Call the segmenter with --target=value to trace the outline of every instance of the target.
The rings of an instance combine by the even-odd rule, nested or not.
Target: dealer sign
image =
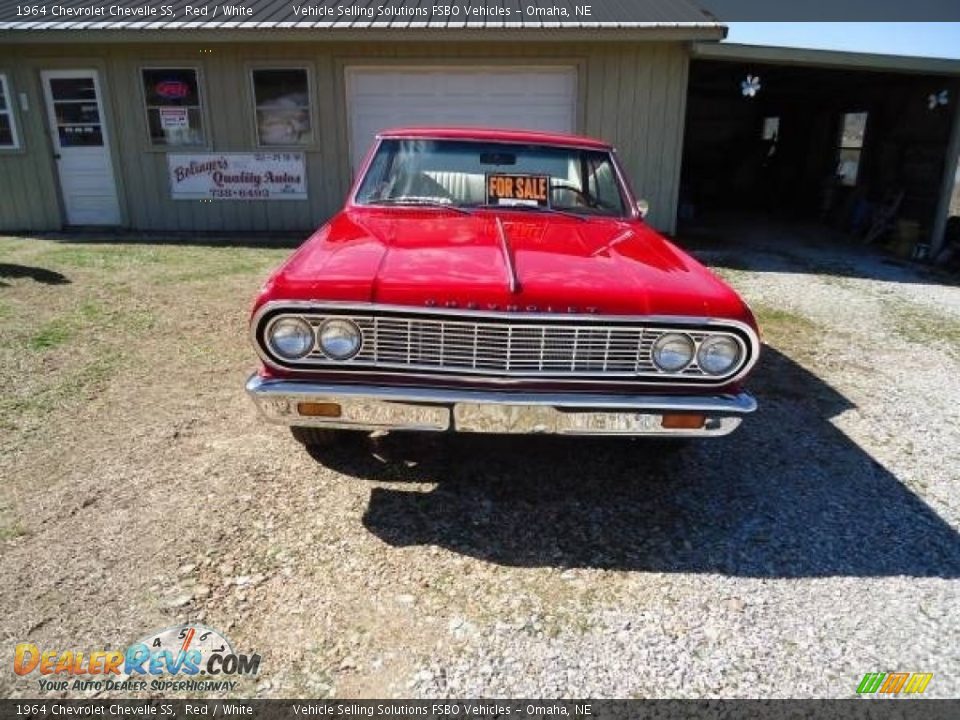
[[[171,193],[173,200],[221,199],[232,200],[306,200],[307,196],[304,153],[231,153],[167,154]]]

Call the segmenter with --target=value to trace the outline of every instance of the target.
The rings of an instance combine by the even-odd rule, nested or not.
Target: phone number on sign
[[[219,189],[211,189],[210,192],[211,197],[219,199],[266,199],[271,197],[269,189],[239,189],[221,188]]]

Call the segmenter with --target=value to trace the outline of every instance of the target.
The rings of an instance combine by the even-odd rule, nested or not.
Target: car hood
[[[706,316],[748,320],[749,311],[729,287],[642,222],[603,218],[580,219],[556,214],[521,211],[476,211],[469,215],[445,209],[362,209],[342,211],[308,240],[268,281],[260,300],[344,301],[486,310]]]

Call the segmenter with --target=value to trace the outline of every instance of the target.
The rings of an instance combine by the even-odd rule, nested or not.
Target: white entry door
[[[572,132],[576,126],[576,67],[521,67],[488,68],[399,68],[395,69],[352,67],[347,69],[347,90],[352,167],[356,170],[370,146],[376,133],[387,128],[405,126],[428,126],[493,127],[565,132]]]
[[[46,101],[50,130],[58,171],[67,225],[119,225],[121,221],[116,184],[111,158],[98,74],[95,70],[53,70],[41,72]]]

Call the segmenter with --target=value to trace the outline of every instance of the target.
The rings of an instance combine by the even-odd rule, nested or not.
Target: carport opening
[[[884,247],[905,257],[915,256],[931,243],[958,91],[957,81],[951,77],[731,61],[695,59],[691,62],[678,219],[679,232],[708,228],[718,217],[765,217],[837,228],[849,237]],[[960,213],[960,201],[953,210]]]

